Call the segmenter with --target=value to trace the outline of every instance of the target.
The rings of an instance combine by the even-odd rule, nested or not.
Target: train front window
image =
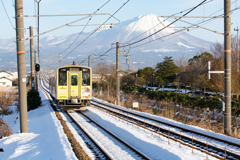
[[[72,75],[71,78],[71,85],[77,85],[78,83],[77,84],[78,79],[77,81],[78,76],[76,75]]]
[[[64,86],[68,85],[67,84],[67,70],[65,69],[59,69],[59,85]]]
[[[90,70],[88,69],[83,69],[82,72],[82,84],[83,86],[90,85]]]

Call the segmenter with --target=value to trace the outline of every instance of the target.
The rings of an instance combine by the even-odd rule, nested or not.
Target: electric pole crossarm
[[[224,71],[210,71],[207,73],[224,73]]]
[[[181,19],[178,20],[189,24],[203,29],[210,31],[215,33],[224,35],[225,34],[217,31],[216,31],[203,27],[196,24],[191,23],[183,20]],[[177,17],[173,16],[172,17],[172,18],[177,19],[179,19]]]
[[[131,55],[127,54],[124,52],[120,50],[118,50],[126,56],[130,56]]]
[[[224,16],[161,16],[159,17],[170,18],[224,18]]]
[[[208,79],[211,79],[211,75],[209,74],[213,74],[226,73],[223,71],[210,71],[211,69],[211,63],[209,59],[208,61]]]
[[[87,16],[89,17],[86,17],[73,21],[69,23],[55,28],[44,32],[40,34],[30,37],[29,37],[24,40],[28,40],[33,38],[38,37],[49,32],[59,29],[68,25],[69,24],[75,23],[84,19],[91,17],[92,16]]]
[[[40,34],[30,37],[29,37],[24,40],[28,40],[33,38],[38,37],[42,35],[53,31],[64,27],[67,26],[74,26],[74,25],[70,25],[80,21],[93,16],[96,15],[108,15],[112,17],[118,21],[118,23],[111,23],[106,25],[116,25],[120,24],[120,20],[114,16],[108,13],[95,13],[93,14],[78,14],[81,15],[86,15],[86,17],[81,18],[66,24],[60,26],[44,32]],[[41,17],[41,15],[37,16],[39,15],[25,15],[25,17]],[[65,16],[63,15],[52,15],[55,16]],[[92,26],[91,23],[90,25],[86,25],[88,26]],[[50,15],[45,15],[48,16],[52,16]],[[79,26],[80,25],[76,25],[75,26]],[[73,14],[76,15],[77,17],[77,14]],[[67,15],[70,16],[72,15]],[[42,16],[44,16],[43,14]]]
[[[23,17],[48,17],[63,16],[87,16],[102,15],[108,15],[113,17],[117,20],[120,21],[120,20],[108,13],[94,13],[92,14],[62,14],[48,15],[23,15]]]

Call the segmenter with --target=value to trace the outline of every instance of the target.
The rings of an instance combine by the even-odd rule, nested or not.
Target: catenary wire
[[[213,18],[206,20],[205,19],[207,18],[202,18],[204,19],[197,21],[199,22],[195,22],[195,24],[198,24],[205,23],[200,26],[202,26],[208,23],[209,23],[215,19]],[[138,47],[152,42],[163,38],[163,37],[156,39],[145,43],[137,46],[131,47],[133,48],[131,49],[136,48]],[[210,16],[224,9],[222,8],[223,9],[219,9],[219,10],[215,12],[210,15],[208,16]],[[240,9],[240,8],[236,8],[230,11],[231,12],[232,12],[238,9]],[[176,32],[177,34],[178,32],[186,30],[187,29],[183,29]],[[172,33],[166,36],[168,36],[175,34],[173,33],[175,32]],[[225,14],[220,14],[222,15],[218,15],[218,16],[222,16]],[[233,2],[232,3],[232,4],[236,2],[237,0]],[[197,29],[195,28],[193,29],[191,30],[193,30]],[[191,27],[193,26],[195,25],[191,25]],[[188,28],[190,27],[185,27]]]
[[[191,10],[186,13],[181,17],[175,20],[174,21],[163,28],[146,37],[134,42],[129,45],[132,45],[138,43],[154,35],[165,29],[179,20],[183,17],[185,16],[194,10],[205,2],[207,0],[205,0],[203,1],[196,6],[191,9]]]
[[[34,5],[35,15],[37,15],[36,8],[36,2],[37,1],[33,0],[34,1]],[[35,22],[37,27],[38,26],[37,23],[37,17],[35,17]]]
[[[189,11],[181,17],[176,20],[165,27],[154,33],[140,40],[130,44],[131,45],[139,42],[148,38],[161,31],[174,23],[180,19],[188,14],[201,5],[205,3],[206,0],[205,0],[196,6],[186,10],[191,10]],[[103,54],[99,56],[99,58],[103,55],[104,55],[110,51],[111,50],[115,48],[116,47],[112,48],[111,48]],[[121,46],[124,47],[126,46]],[[183,10],[182,12],[184,12]],[[120,46],[119,48],[121,48]]]
[[[117,11],[114,11],[116,12],[112,15],[102,24],[95,30],[86,38],[80,43],[72,50],[66,55],[65,54],[64,58],[68,56],[70,54],[77,48],[82,44],[96,32],[110,19],[119,11],[131,0],[129,0],[123,4]]]
[[[165,38],[166,37],[170,36],[179,32],[186,30],[187,29],[182,29],[177,31],[176,31],[170,34],[166,35],[163,37],[158,38],[144,43],[136,46],[132,47],[132,49],[145,45],[158,40],[161,39]],[[202,23],[206,23],[204,24],[202,26],[206,24],[207,23],[209,23],[209,22],[214,20],[214,18],[210,18],[210,19],[203,21],[199,21],[201,22],[197,23],[197,25]],[[240,7],[236,8],[230,11],[231,12],[236,11],[234,10],[240,9]],[[225,14],[220,14],[222,15],[218,15],[218,16],[222,16]],[[191,25],[190,27],[193,26],[195,25]],[[189,28],[189,27],[185,27],[188,28]]]
[[[14,28],[13,23],[11,21],[8,14],[4,4],[3,0],[1,0],[3,7],[7,16],[9,21],[11,24],[14,30]]]
[[[163,37],[147,42],[143,44],[141,44],[137,46],[132,47],[131,49],[133,49],[147,44],[151,43],[160,39],[162,39],[166,37],[168,37],[174,34],[178,34],[177,33],[185,30],[187,29],[181,29],[183,30],[179,30]],[[196,24],[198,24],[205,23],[200,26],[202,26],[208,23],[209,23],[215,19],[213,18],[206,20],[205,19],[207,18],[204,18],[195,23]],[[210,14],[210,16],[213,15],[218,12],[222,10],[223,10],[223,8],[219,10],[214,12],[215,13]],[[231,12],[232,12],[238,9],[240,9],[240,8],[236,8],[230,11]],[[103,54],[104,55],[108,52],[109,52],[109,50]],[[219,15],[217,16],[220,16],[225,15],[223,14]],[[115,48],[110,48],[110,50],[114,49]],[[232,3],[232,4],[237,1],[237,0],[233,2]],[[197,29],[195,28],[193,29],[191,30],[193,30]],[[101,57],[100,55],[99,59]],[[173,38],[175,37],[170,37]],[[187,26],[186,28],[188,28]]]
[[[67,51],[76,41],[80,36],[82,34],[86,27],[89,23],[91,20],[93,16],[91,16],[86,24],[82,30],[75,39],[69,46],[70,47],[68,47],[62,52],[60,53],[63,53]],[[108,3],[109,3],[110,0],[109,0],[105,3],[99,8],[94,12],[93,11],[93,15],[96,13]]]
[[[146,31],[135,37],[128,41],[126,42],[128,43],[133,40],[139,37],[148,32],[154,28],[160,25],[162,23],[160,23],[156,25]],[[187,9],[174,14],[171,16],[179,15],[177,14],[183,13],[192,9],[193,8],[195,7],[193,7],[188,9]],[[208,1],[200,5],[203,5],[213,1],[214,0],[209,0],[211,1]],[[170,18],[168,18],[163,21],[163,22],[169,19]]]

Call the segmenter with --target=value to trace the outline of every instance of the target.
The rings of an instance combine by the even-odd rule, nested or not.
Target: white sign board
[[[133,108],[139,108],[139,103],[137,102],[133,102]]]
[[[222,101],[222,111],[225,111],[225,103],[226,102]]]

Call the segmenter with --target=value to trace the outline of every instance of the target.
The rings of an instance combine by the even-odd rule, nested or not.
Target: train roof
[[[62,68],[75,67],[80,67],[84,68],[91,69],[90,67],[77,65],[69,65],[67,66],[63,66],[56,68],[58,69]]]

